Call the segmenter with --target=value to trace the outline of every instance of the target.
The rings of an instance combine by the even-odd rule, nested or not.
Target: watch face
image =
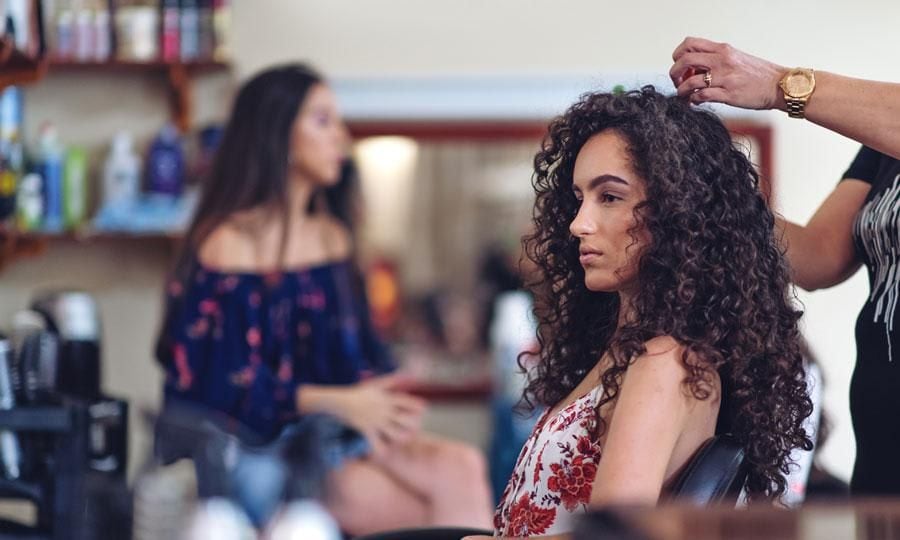
[[[813,80],[809,73],[801,71],[796,71],[789,74],[783,81],[783,89],[790,97],[803,97],[811,93],[813,89]]]

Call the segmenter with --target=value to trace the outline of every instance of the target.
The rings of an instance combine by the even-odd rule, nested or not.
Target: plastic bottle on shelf
[[[17,206],[18,192],[24,170],[24,152],[21,142],[17,139],[7,139],[0,142],[0,222],[15,214]]]
[[[112,53],[112,40],[111,17],[108,4],[106,0],[95,0],[95,4],[93,12],[93,25],[94,29],[93,34],[94,38],[93,59],[96,62],[104,62],[108,61]]]
[[[55,49],[54,54],[57,60],[69,60],[73,57],[75,46],[75,15],[72,9],[71,0],[58,0],[55,13]]]
[[[177,196],[181,194],[184,182],[184,157],[180,137],[176,128],[170,124],[166,124],[152,143],[147,160],[147,173],[146,177],[148,193],[160,195]]]
[[[162,5],[162,15],[161,42],[162,57],[163,61],[173,63],[179,61],[180,55],[180,13],[178,0],[163,0]]]
[[[0,151],[0,222],[4,221],[15,213],[16,190],[18,181],[7,158]]]
[[[36,172],[30,172],[22,177],[17,186],[16,205],[16,216],[17,228],[23,231],[38,230],[41,226],[42,218],[44,211],[43,181],[41,175]]]
[[[335,520],[321,504],[311,499],[305,499],[288,502],[268,525],[264,537],[268,540],[290,540],[302,538],[306,540],[338,540],[341,536],[339,528]]]
[[[103,174],[103,205],[110,208],[131,205],[137,199],[140,185],[140,159],[133,150],[131,134],[123,131],[116,134],[112,142],[110,152],[105,163]]]
[[[213,0],[213,17],[214,39],[214,51],[213,56],[216,61],[222,62],[229,61],[231,54],[230,34],[231,20],[231,9],[229,4],[229,0]]]
[[[59,142],[56,128],[50,123],[45,123],[40,128],[38,140],[37,164],[36,168],[42,179],[41,184],[44,200],[44,211],[42,223],[42,229],[52,232],[60,231],[63,227],[63,176],[64,150]]]
[[[74,24],[73,28],[74,58],[77,62],[88,62],[93,59],[94,37],[93,12],[86,0],[77,0],[74,4]]]
[[[197,61],[199,54],[199,9],[197,0],[181,0],[180,15],[180,60],[185,63]]]
[[[138,2],[117,4],[115,12],[116,30],[117,58],[124,61],[133,62],[150,62],[159,58],[159,8],[157,4],[142,0]]]
[[[63,200],[63,212],[64,228],[69,229],[75,228],[82,224],[87,216],[88,193],[87,162],[86,152],[80,148],[70,148],[66,155],[64,171]]]
[[[211,60],[214,55],[214,49],[215,45],[214,34],[213,4],[212,0],[199,0],[198,21],[198,55],[201,60]]]
[[[29,56],[33,56],[37,54],[40,40],[32,24],[33,14],[33,2],[22,0],[8,0],[3,2],[5,15],[3,20],[6,37],[12,40],[16,48]]]
[[[10,86],[0,92],[0,222],[14,214],[16,202],[16,191],[22,163],[19,136],[22,118],[22,104],[21,91],[16,87]]]

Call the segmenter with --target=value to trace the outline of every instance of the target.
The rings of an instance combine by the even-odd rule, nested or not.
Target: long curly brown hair
[[[656,336],[670,336],[682,345],[687,378],[682,382],[697,399],[710,399],[710,381],[717,372],[723,387],[718,430],[730,432],[744,445],[749,468],[746,487],[751,498],[773,499],[784,493],[793,448],[812,449],[812,442],[802,423],[813,411],[806,385],[797,323],[802,313],[794,307],[787,265],[773,232],[774,217],[759,189],[759,176],[718,117],[650,87],[624,93],[589,93],[552,122],[535,161],[534,233],[524,238],[526,256],[539,267],[534,289],[540,351],[525,392],[525,403],[550,407],[566,397],[605,353],[611,361],[597,382],[603,385],[600,406],[616,399],[625,371],[634,359],[646,352],[645,343]],[[579,242],[568,229],[580,206],[572,190],[575,159],[587,139],[605,130],[613,130],[626,140],[634,171],[646,181],[646,200],[634,208],[638,229],[649,231],[649,244],[642,250],[638,266],[638,291],[632,300],[635,317],[618,328],[619,294],[587,290],[579,257]],[[597,437],[606,430],[606,422],[600,417]]]

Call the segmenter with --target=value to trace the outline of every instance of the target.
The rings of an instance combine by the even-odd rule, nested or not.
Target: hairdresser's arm
[[[852,235],[854,221],[871,187],[869,183],[853,179],[845,179],[839,183],[805,226],[799,225],[780,218],[776,218],[776,235],[780,238],[792,270],[792,277],[795,284],[808,291],[834,286],[854,275],[860,264],[854,246]]]
[[[670,75],[679,95],[686,96],[694,103],[717,102],[748,109],[772,109],[787,110],[783,95],[778,83],[790,68],[747,54],[724,43],[719,43],[700,38],[688,37],[673,52],[674,63],[670,70]],[[900,84],[857,79],[827,72],[815,70],[816,87],[805,108],[806,119],[896,158],[900,158]],[[703,77],[705,71],[711,71],[712,83],[708,89]]]

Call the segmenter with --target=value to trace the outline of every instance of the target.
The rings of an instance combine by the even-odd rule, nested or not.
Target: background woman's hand
[[[362,433],[372,445],[376,454],[383,450],[385,444],[398,444],[409,440],[420,430],[422,418],[426,409],[425,400],[395,390],[400,381],[397,375],[388,375],[367,380],[342,390],[336,397],[334,409],[330,412]]]
[[[701,38],[687,37],[673,52],[674,63],[669,73],[679,96],[686,97],[693,103],[718,102],[746,109],[784,109],[783,95],[777,84],[788,70],[781,66],[743,52],[725,43],[719,43]],[[708,86],[704,76],[708,71],[710,82]]]

